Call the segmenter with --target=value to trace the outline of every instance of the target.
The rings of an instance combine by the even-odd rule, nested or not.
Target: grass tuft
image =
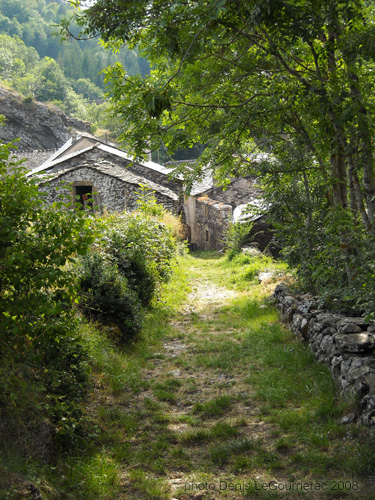
[[[232,404],[232,397],[228,395],[224,395],[213,399],[204,403],[198,403],[193,406],[193,413],[199,413],[203,417],[209,418],[216,417],[221,417],[231,408]]]

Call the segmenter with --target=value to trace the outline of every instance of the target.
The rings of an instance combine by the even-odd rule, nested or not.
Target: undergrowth
[[[124,358],[117,355],[115,345],[128,340],[129,354],[134,348],[136,337],[153,303],[158,301],[162,284],[170,278],[177,249],[177,231],[182,223],[162,209],[160,216],[144,213],[107,215],[103,219],[61,201],[47,207],[35,180],[30,180],[19,163],[8,161],[11,146],[0,145],[0,362],[0,498],[27,498],[35,493],[36,483],[46,498],[55,498],[49,479],[54,468],[50,466],[62,456],[86,448],[87,439],[97,435],[98,426],[87,426],[85,410],[96,382],[108,385],[115,395],[126,387],[141,391],[144,385],[138,383],[138,367],[130,365],[124,374]],[[97,473],[101,482],[116,476],[112,459],[94,457],[89,455],[87,478],[99,463],[103,469]],[[105,498],[107,487],[80,486],[74,478],[72,482],[77,490],[82,489],[89,498]],[[80,311],[98,323],[87,323]],[[140,336],[139,346],[151,341]],[[77,472],[83,466],[84,460],[73,467]],[[162,221],[174,221],[170,228]],[[63,491],[70,491],[64,484]]]
[[[309,349],[294,338],[290,331],[280,324],[274,306],[266,299],[285,268],[265,257],[257,258],[259,269],[271,268],[276,272],[273,283],[260,283],[255,277],[250,281],[243,278],[247,266],[255,267],[256,259],[240,255],[230,261],[213,253],[180,256],[171,280],[163,286],[163,292],[152,304],[136,342],[118,348],[111,335],[111,327],[96,323],[82,324],[81,333],[91,368],[92,390],[84,411],[85,434],[71,456],[60,456],[53,466],[36,471],[31,464],[23,464],[23,474],[36,484],[47,500],[89,500],[93,498],[133,500],[178,498],[182,500],[194,498],[199,483],[215,484],[211,499],[268,498],[296,499],[301,498],[374,498],[367,481],[375,472],[374,433],[353,424],[344,427],[338,422],[356,403],[340,401],[328,370],[316,363]],[[313,495],[283,491],[259,490],[259,486],[271,481],[286,485],[305,481],[311,484],[327,484],[327,490]],[[211,300],[198,294],[209,286],[216,291]],[[345,491],[337,492],[335,485],[340,481],[349,486]],[[16,470],[15,465],[8,465],[8,474]],[[227,488],[220,492],[220,484]]]

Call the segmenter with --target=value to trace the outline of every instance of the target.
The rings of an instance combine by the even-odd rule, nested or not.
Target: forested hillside
[[[124,66],[128,74],[133,75],[137,73],[146,74],[149,69],[147,61],[139,57],[136,49],[131,51],[126,48],[121,49],[119,53],[113,54],[109,51],[104,50],[96,38],[84,41],[73,41],[69,43],[61,43],[59,37],[50,35],[56,31],[55,25],[63,18],[69,18],[74,16],[74,10],[68,4],[61,1],[39,0],[0,0],[0,33],[19,37],[29,47],[34,47],[41,58],[49,57],[57,61],[67,78],[71,78],[75,80],[79,78],[88,79],[103,89],[103,76],[98,74],[105,66],[119,62]],[[73,30],[78,35],[78,28],[73,26]]]
[[[104,79],[100,70],[119,61],[129,75],[148,73],[149,67],[147,61],[139,56],[137,50],[130,50],[123,48],[116,54],[103,48],[96,37],[83,41],[72,40],[68,43],[61,43],[60,38],[54,35],[57,23],[63,18],[72,18],[75,12],[71,6],[63,1],[35,0],[0,0],[0,80],[29,99],[33,98],[43,102],[52,101],[68,114],[93,122],[97,126],[102,126],[115,130],[116,124],[104,118],[106,106],[101,103],[104,98]],[[79,30],[73,22],[72,29],[77,35]]]

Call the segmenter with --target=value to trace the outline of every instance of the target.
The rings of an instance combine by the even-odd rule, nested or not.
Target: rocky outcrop
[[[283,321],[288,323],[296,336],[308,343],[319,362],[328,364],[341,393],[346,397],[355,397],[359,402],[359,415],[344,416],[343,423],[349,422],[358,418],[359,422],[366,425],[375,425],[375,321],[366,321],[360,317],[349,317],[339,314],[334,314],[320,309],[317,299],[310,295],[294,296],[285,285],[278,285],[275,290],[274,296]]]
[[[82,131],[90,132],[90,123],[68,117],[60,110],[54,106],[45,104],[38,102],[25,100],[18,94],[12,91],[0,87],[0,114],[5,115],[5,121],[4,126],[0,127],[0,141],[7,143],[17,138],[21,139],[17,143],[18,149],[23,150],[42,150],[60,148],[70,137],[70,129],[73,128]]]

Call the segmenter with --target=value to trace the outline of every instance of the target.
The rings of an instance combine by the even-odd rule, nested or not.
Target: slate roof
[[[134,174],[125,169],[105,160],[87,160],[79,165],[69,168],[62,169],[52,174],[48,174],[44,169],[43,173],[37,172],[33,172],[33,175],[37,175],[39,178],[39,184],[44,184],[57,179],[63,176],[67,173],[85,168],[96,170],[104,174],[121,180],[126,183],[136,185],[145,184],[153,191],[157,192],[176,201],[178,200],[178,196],[168,188],[157,184],[142,177]]]
[[[204,193],[215,186],[215,184],[211,171],[207,171],[201,181],[195,181],[192,186],[190,193],[191,196],[196,196]]]
[[[33,169],[32,175],[33,174],[49,169],[62,162],[80,155],[85,152],[97,149],[115,156],[125,161],[125,166],[132,164],[137,165],[137,163],[140,165],[163,174],[167,176],[171,173],[171,169],[151,161],[133,162],[133,159],[124,151],[114,146],[105,143],[90,134],[82,134],[81,132],[77,140],[71,139],[66,142],[60,149],[56,151],[37,167]],[[69,149],[77,144],[81,139],[88,139],[91,143],[89,146],[69,153]]]
[[[203,194],[208,190],[215,186],[213,176],[211,170],[207,169],[203,176],[201,180],[196,180],[194,181],[190,190],[190,195],[195,196]],[[197,162],[196,158],[191,160],[173,160],[169,161],[165,164],[168,168],[169,172],[175,167],[181,165],[185,165],[189,168],[194,166],[193,165]],[[182,174],[177,178],[183,179]]]
[[[43,163],[53,154],[58,150],[50,149],[52,150],[21,150],[15,151],[12,155],[16,156],[16,161],[26,160],[21,164],[29,170],[33,170],[38,167],[42,163]]]
[[[133,159],[124,151],[113,145],[108,144],[90,134],[80,132],[78,137],[69,139],[62,147],[56,150],[33,152],[29,153],[35,153],[35,161],[26,164],[31,171],[28,175],[34,175],[40,172],[46,171],[63,162],[81,155],[83,153],[96,149],[112,155],[121,159],[124,167],[132,164],[136,167],[137,164],[167,176],[173,171],[173,167],[181,163],[192,163],[196,162],[187,160],[183,161],[169,162],[167,167],[151,161],[133,162]],[[208,169],[201,181],[194,181],[190,195],[195,196],[203,193],[215,186],[212,174]],[[79,145],[80,140],[88,140],[90,144],[83,148],[69,153],[69,150]],[[150,184],[150,181],[144,179],[144,183]],[[183,176],[179,174],[178,178],[182,180]]]

